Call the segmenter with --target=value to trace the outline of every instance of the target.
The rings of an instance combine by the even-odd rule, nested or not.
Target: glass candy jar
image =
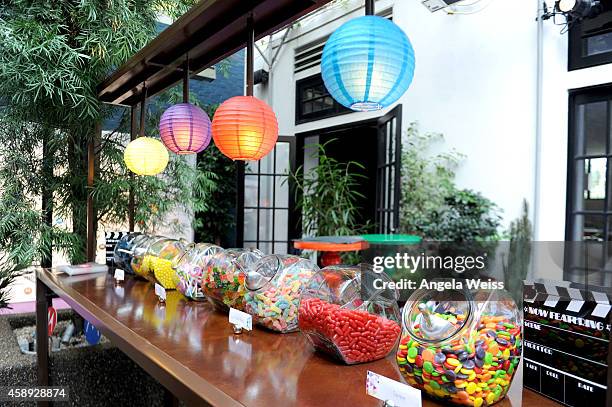
[[[446,403],[479,407],[492,405],[501,400],[507,393],[520,360],[522,342],[521,335],[522,318],[510,294],[503,290],[486,290],[448,289],[443,291],[423,290],[415,291],[404,308],[402,318],[402,336],[397,353],[397,360],[401,372],[409,384]]]
[[[322,269],[313,276],[302,290],[299,309],[299,328],[316,350],[325,352],[348,364],[368,362],[383,358],[393,350],[400,336],[399,309],[397,304],[398,294],[395,289],[381,288],[380,284],[392,282],[385,273],[375,273],[371,266],[363,264],[358,266],[329,266]]]
[[[172,266],[174,270],[173,278],[176,288],[185,296],[193,300],[200,301],[206,299],[201,289],[201,282],[208,262],[213,255],[223,250],[222,248],[216,245],[205,243],[198,243],[189,249],[181,256],[175,259]]]
[[[173,262],[181,256],[191,246],[184,240],[179,240],[168,238],[162,238],[152,242],[149,246],[144,257],[143,264],[148,267],[149,279],[156,282],[168,290],[176,289],[174,273],[172,266]]]
[[[244,299],[245,311],[252,315],[255,323],[278,332],[285,333],[298,330],[298,315],[299,299],[302,288],[319,268],[309,260],[297,256],[287,255],[268,255],[259,260],[256,265],[247,272],[245,285],[247,289]]]
[[[256,249],[228,249],[217,253],[212,257],[208,263],[207,268],[202,280],[202,292],[215,306],[218,309],[226,311],[231,307],[240,310],[244,310],[244,296],[246,292],[245,281],[247,272],[258,260],[264,256],[262,252]]]
[[[127,274],[135,274],[131,267],[131,261],[133,256],[135,243],[137,242],[139,237],[142,236],[140,233],[130,233],[123,236],[117,243],[114,249],[113,255],[113,259],[115,267],[123,270]]]
[[[149,257],[147,257],[147,251],[152,244],[158,240],[167,238],[162,236],[142,234],[136,237],[133,242],[132,251],[133,251],[130,262],[130,266],[135,275],[149,279],[149,274],[151,266]]]

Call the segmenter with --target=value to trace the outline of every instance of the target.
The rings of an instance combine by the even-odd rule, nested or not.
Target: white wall
[[[410,36],[416,55],[416,70],[413,84],[400,101],[403,105],[403,129],[412,121],[418,121],[423,131],[443,132],[446,139],[445,149],[454,148],[468,156],[456,173],[458,186],[478,190],[503,208],[504,224],[519,216],[523,198],[527,199],[533,212],[535,169],[537,62],[537,0],[514,2],[495,0],[481,12],[470,15],[449,15],[442,11],[431,13],[417,0],[381,0],[376,2],[377,12],[393,6],[393,19]],[[563,240],[565,235],[565,204],[566,198],[568,89],[612,81],[612,65],[567,72],[567,34],[560,34],[560,27],[545,20],[543,35],[543,92],[540,170],[540,200],[535,239],[544,240]],[[295,76],[293,72],[294,49],[329,34],[346,20],[363,14],[362,2],[351,0],[300,23],[288,37],[289,41],[281,50],[273,71],[271,103],[278,116],[281,133],[287,135],[381,115],[386,112],[357,113],[300,125],[294,125],[295,80],[318,72],[317,67]],[[256,86],[256,94],[265,99],[270,96],[269,87]]]

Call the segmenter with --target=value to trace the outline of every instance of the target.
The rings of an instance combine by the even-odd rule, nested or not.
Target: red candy
[[[301,301],[299,311],[299,328],[310,340],[315,348],[338,356],[347,364],[367,362],[383,358],[394,348],[400,333],[400,327],[398,323],[383,317],[369,313],[365,311],[345,309],[336,304],[330,303],[317,298],[311,298]]]

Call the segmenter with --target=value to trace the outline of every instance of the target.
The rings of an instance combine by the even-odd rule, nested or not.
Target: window
[[[570,93],[570,132],[568,166],[567,219],[566,232],[566,240],[579,243],[569,243],[566,252],[566,279],[576,282],[599,285],[606,284],[612,276],[612,210],[612,145],[611,116],[612,104],[612,88],[600,88]]]
[[[568,64],[569,70],[573,70],[593,66],[609,63],[612,63],[612,6],[611,2],[602,2],[603,12],[595,18],[582,20],[582,21],[573,25],[569,32],[569,59]]]
[[[243,227],[244,247],[258,248],[267,254],[284,254],[290,252],[290,240],[296,237],[295,222],[293,204],[294,195],[290,188],[288,173],[295,170],[295,137],[279,136],[278,142],[273,150],[259,161],[247,161],[244,176],[244,223]]]
[[[352,112],[351,110],[341,105],[334,100],[325,87],[321,75],[319,74],[313,76],[296,82],[296,124],[299,124],[311,121],[335,116]]]

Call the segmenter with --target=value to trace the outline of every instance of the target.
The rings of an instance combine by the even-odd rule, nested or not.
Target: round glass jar
[[[116,268],[124,270],[128,274],[135,274],[131,266],[131,261],[133,256],[135,243],[141,234],[136,232],[137,233],[130,233],[123,236],[117,243],[114,249],[113,255],[113,259],[115,267]]]
[[[315,273],[302,290],[298,315],[299,321],[299,328],[315,349],[329,354],[347,364],[369,362],[386,357],[394,348],[400,335],[400,315],[397,302],[398,296],[397,290],[388,288],[380,289],[374,288],[381,286],[375,282],[390,283],[391,279],[384,273],[375,273],[370,265],[363,264],[358,266],[328,266]]]
[[[486,290],[448,289],[443,291],[425,290],[415,290],[404,308],[402,318],[402,336],[397,353],[397,361],[401,372],[409,384],[423,391],[431,397],[452,404],[480,407],[492,405],[503,399],[508,391],[520,360],[522,341],[521,331],[522,319],[518,309],[508,292],[501,290]]]
[[[176,288],[180,292],[186,297],[193,300],[200,301],[205,300],[205,296],[202,292],[201,287],[202,279],[208,262],[213,255],[223,250],[222,248],[216,245],[205,243],[199,243],[184,252],[182,256],[176,258],[173,262],[172,267],[174,271],[173,277]]]
[[[191,247],[185,240],[179,240],[168,238],[162,238],[151,243],[146,252],[143,263],[148,267],[149,279],[156,282],[166,289],[171,290],[176,289],[176,280],[174,276],[174,270],[172,267],[173,261],[182,256],[185,251]]]
[[[253,267],[258,260],[264,256],[262,252],[256,249],[228,249],[217,253],[211,257],[207,265],[207,269],[202,279],[202,293],[214,304],[217,309],[228,311],[230,307],[243,311],[244,309],[244,296],[246,292],[245,280],[248,270]]]
[[[135,275],[143,278],[150,279],[149,274],[151,266],[150,258],[146,256],[150,245],[160,239],[167,239],[162,236],[141,234],[135,238],[133,244],[133,251],[130,263],[130,266]]]
[[[319,268],[309,260],[297,256],[287,255],[269,255],[260,259],[255,266],[247,271],[245,284],[247,289],[244,299],[245,311],[252,315],[255,323],[277,332],[286,333],[298,330],[298,315],[299,299],[302,288]]]

